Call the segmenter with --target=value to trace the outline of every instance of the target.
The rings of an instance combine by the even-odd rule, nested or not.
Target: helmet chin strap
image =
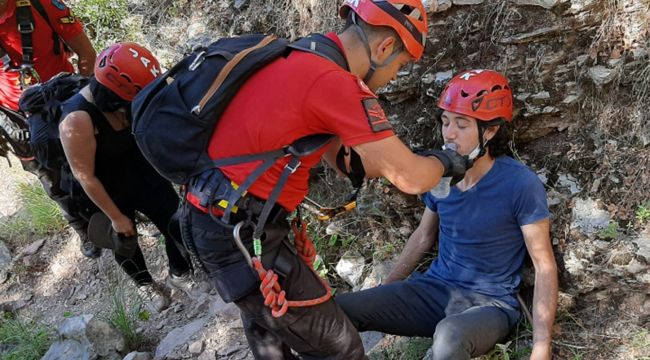
[[[390,64],[398,57],[401,51],[401,48],[396,48],[393,52],[382,64],[378,64],[373,61],[371,54],[371,50],[369,44],[368,38],[363,29],[357,22],[356,17],[356,13],[351,12],[352,21],[354,25],[355,32],[358,36],[364,45],[369,61],[369,68],[366,74],[363,79],[364,83],[368,84],[370,80],[374,74],[377,68],[381,68]]]
[[[486,146],[489,141],[490,140],[486,141],[484,139],[484,131],[487,129],[479,123],[478,130],[479,143],[477,147],[472,153],[474,153],[474,151],[478,150],[478,152],[475,156],[475,158],[477,158],[481,157],[486,154],[487,151]]]
[[[473,160],[481,156],[481,152],[482,148],[480,145],[477,145],[468,155],[469,160]]]
[[[475,158],[478,158],[486,154],[487,150],[486,147],[491,139],[486,141],[484,139],[484,132],[488,127],[500,125],[501,127],[504,123],[503,119],[499,119],[484,123],[478,121],[478,130],[479,144],[477,148],[479,151]],[[477,150],[475,149],[472,153]]]

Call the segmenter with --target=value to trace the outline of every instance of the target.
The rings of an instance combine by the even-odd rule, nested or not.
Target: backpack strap
[[[31,11],[31,2],[28,0],[16,0],[16,5],[17,27],[18,31],[21,35],[22,58],[21,63],[21,67],[26,66],[33,67],[33,58],[34,52],[33,48],[32,35],[35,28],[33,15]]]
[[[289,48],[311,53],[327,59],[335,63],[347,71],[349,71],[349,66],[346,58],[336,42],[324,35],[315,33],[300,39],[295,42],[288,45]]]
[[[62,50],[62,40],[52,24],[46,11],[39,0],[16,0],[16,9],[17,29],[20,34],[21,38],[22,56],[19,68],[21,72],[31,72],[28,75],[36,77],[37,82],[41,82],[36,73],[33,69],[34,65],[33,60],[34,55],[33,42],[33,35],[35,28],[35,23],[32,11],[33,6],[40,15],[48,24],[52,31],[53,51],[55,55],[60,55]],[[21,83],[23,76],[21,73]]]
[[[272,167],[278,159],[286,156],[290,157],[289,163],[285,167],[267,200],[260,216],[259,224],[264,224],[289,176],[297,170],[301,163],[299,159],[316,151],[330,142],[334,135],[327,134],[316,134],[299,138],[290,145],[281,149],[266,152],[216,160],[215,164],[221,162],[220,167],[225,163],[232,165],[257,160],[263,160],[262,164],[257,167],[235,191],[234,190],[228,199],[228,205],[224,212],[223,219],[226,224],[229,220],[232,209],[236,202],[262,174]]]
[[[51,29],[52,29],[53,51],[55,55],[60,55],[61,53],[63,43],[59,35],[56,31],[50,20],[48,15],[44,8],[40,2],[40,0],[31,0],[31,5],[36,9],[43,19],[49,24]]]

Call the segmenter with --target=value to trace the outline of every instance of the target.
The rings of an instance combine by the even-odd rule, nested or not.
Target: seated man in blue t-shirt
[[[535,284],[533,304],[533,346],[531,359],[551,359],[551,334],[557,303],[557,269],[550,239],[549,213],[543,184],[529,168],[504,154],[509,152],[507,123],[512,122],[512,93],[506,78],[497,72],[486,70],[474,70],[461,73],[452,79],[443,92],[438,104],[444,141],[455,145],[459,153],[475,158],[474,165],[461,180],[452,186],[448,196],[437,198],[430,193],[422,195],[426,208],[419,225],[408,241],[396,265],[381,287],[342,295],[335,299],[360,331],[374,330],[397,335],[433,337],[433,358],[437,360],[450,359],[469,359],[488,352],[496,343],[505,339],[518,321],[520,313],[516,297],[521,280],[520,274],[527,248],[535,268]],[[408,277],[426,253],[431,251],[437,238],[439,242],[438,256],[424,275]]]

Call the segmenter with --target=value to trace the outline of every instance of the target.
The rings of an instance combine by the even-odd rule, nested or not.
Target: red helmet
[[[509,122],[512,121],[513,105],[512,92],[506,77],[496,71],[488,70],[469,70],[456,75],[447,85],[441,95],[438,102],[438,107],[444,110],[469,116],[484,121],[490,121],[498,118],[502,118]]]
[[[160,66],[156,58],[145,48],[135,43],[129,42],[121,42],[110,46],[103,51],[97,58],[94,69],[94,75],[97,81],[108,88],[121,98],[131,102],[135,95],[145,86],[152,81],[161,73]]]
[[[350,10],[355,12],[362,20],[371,25],[378,26],[386,26],[391,28],[397,32],[406,49],[416,61],[420,59],[423,54],[428,31],[426,11],[421,0],[346,0],[340,9],[339,13],[342,18],[347,18]]]

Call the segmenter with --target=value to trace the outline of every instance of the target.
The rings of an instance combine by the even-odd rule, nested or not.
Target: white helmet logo
[[[361,0],[346,0],[347,3],[356,8],[359,6],[359,1]]]
[[[469,71],[461,75],[460,78],[464,80],[468,80],[472,77],[478,75],[484,71],[485,70],[471,70],[473,71]]]

